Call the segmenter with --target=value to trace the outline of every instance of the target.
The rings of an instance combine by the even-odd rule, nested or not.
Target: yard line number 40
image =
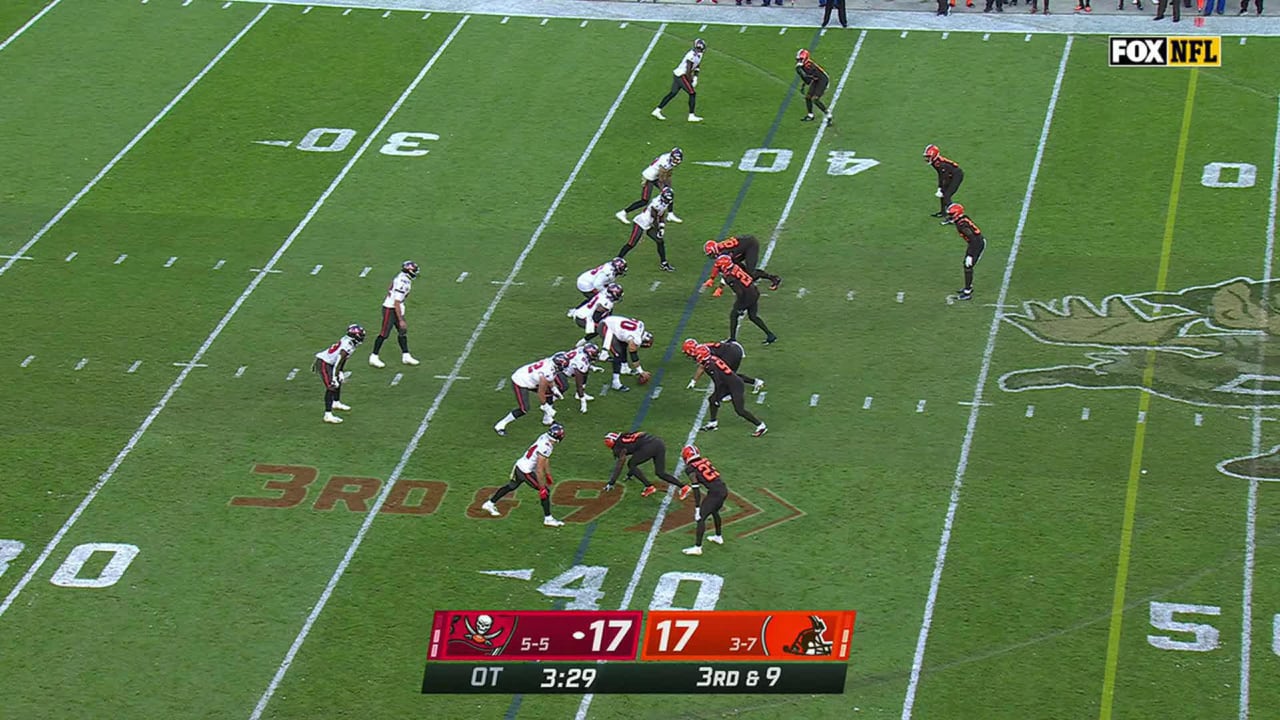
[[[50,582],[55,586],[71,588],[104,588],[116,585],[140,551],[136,545],[121,543],[84,543],[73,548],[51,577]],[[0,539],[0,577],[8,570],[9,566],[25,549],[24,543],[16,540]],[[95,571],[85,572],[85,567],[96,553],[110,553],[110,558]]]

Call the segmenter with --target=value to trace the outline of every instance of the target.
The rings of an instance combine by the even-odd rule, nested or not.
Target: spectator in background
[[[841,27],[847,28],[846,5],[845,0],[826,0],[823,18],[821,25],[824,29],[828,25],[833,7],[838,9],[838,17]],[[778,5],[782,4],[779,0]]]
[[[1249,0],[1242,0],[1240,6],[1238,15],[1242,15],[1246,13],[1248,8]],[[1261,15],[1263,11],[1263,4],[1262,0],[1254,0],[1257,15]]]
[[[1157,7],[1157,11],[1154,20],[1158,21],[1164,18],[1167,9],[1171,4],[1173,13],[1173,22],[1180,22],[1180,9],[1178,0],[1159,0]],[[1189,0],[1187,7],[1190,7]]]
[[[1134,0],[1134,3],[1138,11],[1142,11],[1144,9],[1141,0]],[[1124,11],[1124,0],[1119,0],[1117,10]]]
[[[1215,0],[1204,0],[1203,11],[1203,16],[1211,16],[1214,12]],[[1217,14],[1222,15],[1225,11],[1225,4],[1226,0],[1216,0],[1216,10]]]
[[[985,13],[992,12],[993,6],[997,12],[1003,12],[1004,6],[1004,0],[987,0],[986,4],[983,11]],[[1033,8],[1032,12],[1035,12]]]
[[[1030,8],[1030,14],[1036,14],[1038,9],[1038,4],[1037,0],[1030,0],[1031,7]],[[1043,0],[1044,7],[1043,12],[1044,16],[1050,14],[1049,7],[1049,0]]]
[[[1077,5],[1074,12],[1080,12],[1091,13],[1091,0],[1079,0]]]

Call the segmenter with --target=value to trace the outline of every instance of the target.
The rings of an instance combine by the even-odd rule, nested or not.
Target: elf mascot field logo
[[[1109,40],[1109,66],[1114,67],[1221,67],[1222,44],[1219,36],[1183,37],[1148,36],[1140,37],[1123,37],[1111,36]]]

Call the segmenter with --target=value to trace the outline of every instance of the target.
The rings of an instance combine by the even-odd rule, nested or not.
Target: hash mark
[[[869,410],[872,406],[873,400],[873,396],[866,396],[862,405],[862,410]]]
[[[225,2],[221,9],[228,9],[232,4],[231,2]]]
[[[1035,405],[1028,405],[1025,412],[1025,417],[1030,418],[1034,417],[1035,409]]]
[[[294,368],[286,375],[286,381],[292,381],[296,376],[298,372],[298,368]]]
[[[587,20],[583,20],[580,24],[580,28],[584,28],[587,26],[588,22]]]
[[[603,397],[609,393],[610,387],[609,383],[605,383],[602,387],[600,391],[598,391],[598,396]]]
[[[740,29],[740,34],[746,32],[747,28],[746,26],[741,26]]]
[[[389,10],[385,12],[384,13],[381,17],[383,18],[387,18],[392,13]]]
[[[819,401],[820,395],[815,393],[815,394],[811,395],[809,402],[809,407],[816,407]]]
[[[762,404],[765,402],[765,398],[767,394],[767,391],[763,391],[758,393],[756,399],[756,404]]]
[[[78,254],[78,253],[74,251],[69,254],[65,257],[65,262],[71,262]]]
[[[499,380],[495,387],[495,391],[501,391],[505,386],[507,381],[504,377],[504,379]]]
[[[225,259],[220,259],[213,267],[214,270],[218,270],[222,268],[226,262]]]
[[[163,267],[167,268],[172,267],[178,258],[177,256],[171,256],[166,262]]]
[[[1195,413],[1193,419],[1194,425],[1198,427],[1203,425],[1203,415],[1200,413]]]
[[[1146,422],[1147,412],[1145,411],[1138,411],[1137,424],[1143,424]]]
[[[907,37],[908,33],[907,31],[903,31],[900,35],[900,39],[901,38],[905,39]]]
[[[655,280],[650,286],[650,291],[652,292],[656,291],[661,284],[661,281]]]
[[[456,280],[456,282],[460,283],[464,281],[470,273],[463,271]]]
[[[366,277],[370,272],[372,268],[369,266],[364,267],[359,275],[360,279]]]
[[[234,375],[235,378],[239,378],[243,376],[244,373],[248,366],[240,366],[236,371]]]
[[[925,409],[926,404],[926,400],[922,399],[918,401],[916,408],[916,413],[923,413]]]
[[[780,27],[778,35],[781,35],[785,34],[787,28],[785,26],[781,28]]]
[[[1024,42],[1030,42],[1032,35],[1029,33],[1025,35]]]
[[[1245,45],[1247,40],[1247,37],[1246,37],[1241,36],[1239,45]]]
[[[28,355],[20,364],[20,368],[25,368],[29,366],[33,362],[36,357],[35,355]]]
[[[308,6],[304,9],[303,14],[307,14],[312,11],[313,8],[310,6]]]
[[[183,7],[185,7],[191,4],[192,0],[184,0],[183,5]]]
[[[855,292],[851,290],[847,292],[846,297],[847,301],[853,301]]]
[[[808,292],[806,288],[802,287],[797,290],[796,296],[799,298],[803,298]]]
[[[343,16],[347,16],[348,15],[353,11],[350,7],[343,12]]]
[[[896,295],[896,302],[900,303],[904,303],[905,291],[899,291]]]
[[[128,256],[125,254],[121,254],[114,262],[113,264],[118,265],[123,263]]]
[[[500,24],[507,24],[509,20],[509,16],[505,16],[501,19]]]
[[[949,32],[943,32],[940,39],[944,40],[948,39],[949,35]]]
[[[88,364],[88,358],[81,358],[78,363],[74,366],[74,370],[79,371]]]
[[[661,395],[662,391],[662,386],[656,386],[650,395],[652,399],[657,399]]]
[[[825,28],[821,28],[820,33],[820,37],[824,37],[827,32],[827,28],[823,27]]]
[[[990,35],[990,33],[985,33],[983,36],[983,41],[989,41]]]
[[[425,20],[430,18],[431,14],[430,12],[429,12],[424,14],[424,16],[420,19]]]
[[[629,24],[627,22],[624,22],[620,23],[619,28],[622,29],[626,28]]]
[[[1086,407],[1082,407],[1080,418],[1083,422],[1089,420],[1090,416],[1090,408]]]
[[[398,385],[401,380],[403,376],[403,373],[397,372],[393,377],[390,382],[390,386],[394,386]]]
[[[699,32],[705,32],[708,26],[706,24],[702,24],[699,29]]]
[[[563,276],[557,276],[552,283],[552,287],[559,287],[562,282],[564,278]]]
[[[126,372],[130,374],[135,373],[142,363],[141,359],[132,363]]]
[[[542,26],[544,26],[548,24],[549,18],[544,18],[540,24]]]
[[[323,266],[322,264],[317,264],[310,273],[312,276],[316,276],[321,270]]]

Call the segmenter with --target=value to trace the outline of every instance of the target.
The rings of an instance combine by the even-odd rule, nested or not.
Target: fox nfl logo
[[[1154,36],[1124,37],[1111,36],[1109,40],[1109,67],[1220,67],[1222,47],[1221,36],[1176,37]]]

